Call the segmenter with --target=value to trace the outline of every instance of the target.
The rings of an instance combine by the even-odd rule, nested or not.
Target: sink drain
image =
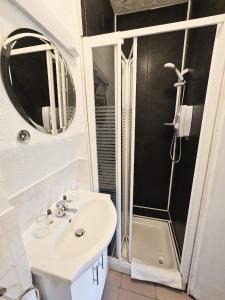
[[[76,230],[74,234],[76,237],[82,237],[85,233],[85,229],[81,228],[80,228]]]

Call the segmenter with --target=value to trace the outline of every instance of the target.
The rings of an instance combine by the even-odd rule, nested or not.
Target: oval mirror
[[[31,125],[42,132],[50,134],[56,134],[65,131],[70,124],[74,116],[76,107],[76,98],[75,89],[72,78],[65,60],[57,49],[49,40],[49,39],[38,32],[31,30],[21,29],[14,32],[4,41],[1,56],[1,69],[3,82],[9,97],[16,109],[25,120]]]

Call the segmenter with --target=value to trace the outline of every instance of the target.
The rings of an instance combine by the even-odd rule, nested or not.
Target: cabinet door
[[[90,268],[84,273],[75,281],[71,287],[72,300],[101,300],[104,288],[107,275],[108,266],[108,262],[107,251],[106,249],[103,254],[98,258],[94,265]]]
[[[72,300],[99,300],[102,299],[97,297],[97,284],[96,279],[97,281],[97,275],[95,267],[96,263],[94,266],[90,268],[84,273],[75,281],[71,287],[71,290]]]

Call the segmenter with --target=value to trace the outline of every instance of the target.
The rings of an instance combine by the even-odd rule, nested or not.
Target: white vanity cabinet
[[[90,300],[101,300],[105,284],[108,268],[108,263],[107,250],[106,248],[102,255],[100,255],[96,262],[83,273],[70,285],[65,284],[62,280],[54,278],[49,276],[41,275],[34,275],[34,283],[40,288],[42,300]]]
[[[33,234],[35,227],[31,227],[24,238],[26,249],[34,278],[34,284],[40,288],[42,300],[101,300],[107,274],[108,266],[107,248],[114,234],[117,222],[117,217],[115,207],[109,196],[97,193],[84,191],[80,191],[79,198],[74,201],[70,194],[72,200],[71,207],[77,209],[77,213],[73,215],[70,213],[71,218],[69,223],[67,218],[55,218],[48,235],[43,238],[38,238]],[[79,232],[83,233],[80,236]]]
[[[91,267],[76,280],[71,287],[71,290],[72,300],[101,300],[106,279],[108,267],[107,251],[105,251],[98,259],[94,264],[92,267]]]

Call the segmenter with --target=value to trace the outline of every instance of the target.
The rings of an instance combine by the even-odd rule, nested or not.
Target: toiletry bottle
[[[47,209],[47,221],[48,225],[52,224],[53,222],[53,214],[51,209],[49,209],[51,208]]]
[[[71,196],[74,201],[79,200],[79,195],[78,186],[74,185],[72,185],[69,190],[69,196]]]

